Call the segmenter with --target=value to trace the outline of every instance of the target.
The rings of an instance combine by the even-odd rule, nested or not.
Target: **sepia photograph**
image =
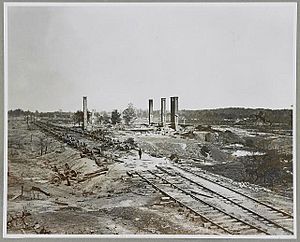
[[[4,3],[4,62],[5,122],[3,234],[4,238],[106,238],[251,238],[296,239],[296,192],[295,188],[296,166],[296,32],[297,26],[297,3],[271,3],[42,3]]]

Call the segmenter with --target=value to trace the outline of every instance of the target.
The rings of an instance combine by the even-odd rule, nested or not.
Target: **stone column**
[[[161,124],[163,127],[166,123],[166,98],[161,98]]]
[[[149,124],[150,126],[153,122],[153,99],[149,99]]]
[[[170,98],[171,102],[171,128],[173,128],[175,130],[179,129],[178,128],[178,97],[172,97]]]

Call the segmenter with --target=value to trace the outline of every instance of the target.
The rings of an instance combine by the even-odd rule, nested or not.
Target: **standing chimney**
[[[166,98],[161,98],[161,125],[164,126],[166,122]]]
[[[87,98],[85,95],[83,98],[83,130],[86,130],[87,128]]]
[[[175,130],[179,129],[178,128],[178,97],[173,97],[169,98],[171,99],[171,128],[173,128]]]
[[[153,122],[153,99],[149,99],[149,124],[150,126]]]

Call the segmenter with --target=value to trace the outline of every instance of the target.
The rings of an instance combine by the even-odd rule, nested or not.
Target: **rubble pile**
[[[81,158],[86,157],[95,160],[96,164],[100,166],[104,164],[108,164],[118,160],[119,157],[118,152],[124,152],[132,150],[137,148],[137,145],[132,137],[124,141],[121,141],[112,137],[111,132],[105,129],[99,129],[92,131],[87,131],[83,132],[74,128],[66,128],[49,123],[46,124],[42,122],[36,122],[36,125],[44,131],[50,134],[59,140],[80,151],[81,153]],[[87,138],[77,137],[76,132]],[[92,140],[97,141],[95,147],[95,142],[90,141]]]
[[[51,231],[50,231],[43,226],[38,223],[39,222],[32,221],[30,211],[24,209],[20,212],[17,212],[13,214],[9,214],[7,223],[8,229],[16,229],[21,230],[24,234],[28,233],[43,234],[51,234]]]

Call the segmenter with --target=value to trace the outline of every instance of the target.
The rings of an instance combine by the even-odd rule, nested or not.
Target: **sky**
[[[154,109],[159,109],[161,97],[167,97],[167,109],[169,109],[171,96],[179,96],[179,109],[199,109],[236,107],[290,108],[295,102],[295,73],[296,3],[274,3],[192,4],[168,4],[164,3],[150,4],[132,4],[105,3],[96,5],[34,6],[9,6],[7,10],[8,92],[8,109],[22,108],[26,110],[53,111],[61,109],[65,111],[74,111],[82,109],[82,96],[87,96],[89,109],[110,111],[114,109],[122,110],[131,102],[138,108],[147,109],[149,99],[154,99]]]

